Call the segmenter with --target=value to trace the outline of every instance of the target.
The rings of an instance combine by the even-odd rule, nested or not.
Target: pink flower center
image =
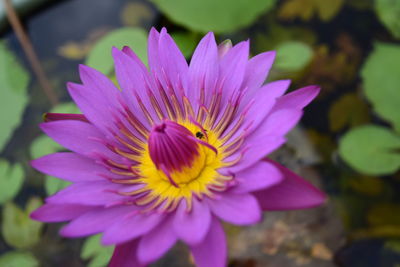
[[[194,135],[185,127],[179,124],[169,120],[164,120],[161,124],[154,126],[150,134],[148,142],[150,156],[157,169],[161,170],[169,177],[171,172],[178,171],[182,171],[182,167],[190,167],[195,159],[199,154],[199,146]],[[172,180],[171,183],[175,184]]]

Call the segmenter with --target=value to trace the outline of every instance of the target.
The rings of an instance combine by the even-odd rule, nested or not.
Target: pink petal
[[[246,140],[243,146],[244,148],[244,152],[240,151],[225,159],[225,163],[234,160],[238,157],[240,157],[240,154],[243,153],[242,158],[237,164],[231,167],[223,168],[221,171],[228,174],[231,173],[235,173],[243,170],[253,165],[271,153],[282,145],[286,142],[286,138],[279,136],[270,136],[266,135],[268,136],[263,136],[258,139],[254,140]]]
[[[92,181],[101,180],[105,179],[97,175],[100,173],[107,173],[108,171],[102,166],[98,164],[93,160],[75,153],[65,152],[60,152],[58,153],[50,154],[42,157],[35,160],[31,161],[31,165],[36,169],[48,175],[55,176],[62,179],[73,182],[86,181]]]
[[[159,39],[159,32],[153,27],[152,27],[149,34],[148,39],[148,60],[149,66],[152,72],[156,74],[156,71],[159,67],[159,51],[158,47]]]
[[[270,52],[265,52],[255,56],[255,57],[251,58],[247,64],[242,85],[242,88],[246,88],[250,91],[257,89],[262,86],[265,81],[274,61],[276,55],[276,51],[268,51]]]
[[[207,92],[212,92],[213,88],[216,84],[218,77],[218,73],[219,69],[218,64],[218,54],[217,47],[214,36],[212,32],[210,32],[202,39],[195,50],[190,62],[189,72],[189,76],[190,84],[187,89],[186,94],[188,98],[191,102],[193,106],[194,110],[197,110],[200,97],[200,93],[203,88]],[[211,93],[207,95],[211,98]]]
[[[252,166],[235,174],[235,180],[238,181],[238,185],[232,189],[232,192],[237,193],[245,193],[259,190],[263,189],[268,188],[281,182],[283,178],[283,176],[277,167],[270,163],[265,161],[260,161]]]
[[[172,38],[167,32],[167,31],[164,27],[160,33],[158,49],[160,64],[161,69],[159,74],[164,74],[161,72],[165,72],[166,76],[164,75],[157,77],[163,79],[166,83],[168,79],[171,86],[172,84],[173,89],[178,97],[180,94],[179,85],[182,85],[184,89],[186,87],[188,71],[188,66],[187,62],[185,58]]]
[[[90,206],[85,206],[77,204],[58,204],[60,205],[52,204],[45,204],[40,207],[33,212],[32,212],[30,216],[32,219],[44,222],[59,222],[71,220],[76,218],[87,212],[97,208],[96,207]]]
[[[226,192],[220,196],[216,199],[209,200],[210,207],[212,212],[221,219],[230,223],[237,225],[245,225],[257,223],[261,220],[261,210],[258,203],[256,199],[253,195],[249,194],[230,194]]]
[[[85,87],[92,89],[88,90],[92,96],[97,94],[99,98],[102,97],[105,103],[110,103],[114,107],[118,106],[117,98],[120,92],[110,79],[105,75],[97,70],[87,66],[81,64],[79,67],[79,71],[80,77]]]
[[[221,87],[223,98],[222,103],[226,103],[233,94],[238,92],[243,80],[249,54],[249,42],[245,41],[238,44],[228,51],[226,55],[222,59],[220,62],[220,71],[219,82],[218,87]]]
[[[273,161],[268,160],[273,164],[281,171],[284,176],[284,180],[280,183],[267,189],[261,191],[255,192],[255,194],[263,210],[285,210],[311,208],[320,205],[326,200],[326,195],[311,184],[299,176],[288,169]]]
[[[143,69],[140,64],[139,64],[126,54],[114,47],[112,49],[112,55],[114,59],[115,65],[115,71],[118,82],[122,89],[122,94],[124,99],[126,103],[131,109],[131,111],[139,110],[141,111],[141,108],[138,102],[138,97],[145,107],[151,107],[151,103],[147,93],[149,88],[150,80],[147,70]],[[149,126],[147,119],[144,115],[143,112],[133,112],[135,115],[144,125]],[[150,113],[154,119],[159,119],[152,108],[146,108]]]
[[[70,185],[66,188],[47,198],[47,203],[60,204],[79,204],[95,206],[100,205],[110,205],[128,199],[128,197],[119,195],[117,192],[123,189],[125,185],[115,184],[108,181],[104,180],[105,181],[97,181],[83,182],[75,183]]]
[[[134,52],[130,47],[126,46],[124,46],[122,50],[122,52],[123,52],[136,62],[137,65],[141,68],[143,72],[147,72],[148,71],[147,68],[140,59]]]
[[[125,242],[146,234],[156,227],[165,217],[163,214],[151,213],[153,214],[142,214],[138,213],[126,217],[120,220],[105,231],[102,240],[102,244],[107,245],[116,244]]]
[[[150,263],[158,259],[164,254],[176,243],[177,239],[172,227],[172,218],[167,218],[155,228],[150,232],[142,237],[139,242],[138,251],[138,258],[140,262],[145,263]]]
[[[138,239],[136,239],[129,242],[122,244],[116,246],[108,267],[146,267],[138,261],[137,256]]]
[[[98,208],[86,213],[79,217],[75,219],[61,229],[60,234],[66,237],[80,237],[98,233],[104,231],[113,224],[118,221],[131,212],[135,211],[135,208],[131,206],[114,206],[116,207],[104,208]]]
[[[40,124],[41,129],[50,137],[55,141],[61,145],[79,154],[84,155],[89,155],[95,151],[100,152],[108,152],[104,145],[94,139],[105,139],[104,135],[94,126],[85,122],[77,121],[65,120],[67,121],[57,121],[44,123]]]
[[[224,231],[219,221],[214,216],[210,226],[209,232],[203,241],[203,242],[195,246],[191,246],[191,251],[195,261],[197,267],[226,267],[227,261],[227,246]]]
[[[218,55],[219,59],[222,59],[232,47],[232,43],[231,40],[228,39],[218,45]]]
[[[303,114],[302,110],[294,109],[280,109],[275,112],[271,113],[260,125],[252,134],[247,141],[249,142],[253,142],[261,140],[263,136],[284,136],[298,123],[301,118]]]
[[[207,204],[203,202],[198,201],[197,199],[193,198],[192,208],[190,212],[187,212],[186,207],[186,202],[181,202],[176,212],[173,223],[173,227],[175,232],[177,236],[185,242],[193,245],[198,243],[202,241],[209,230],[209,226],[211,221],[211,214]]]
[[[281,80],[279,81],[271,82],[255,91],[250,100],[243,99],[243,102],[250,101],[250,107],[246,115],[247,119],[251,125],[251,129],[256,129],[259,125],[266,117],[274,106],[278,97],[282,96],[288,88],[290,84],[290,80]],[[246,103],[249,104],[249,102]]]
[[[312,86],[308,86],[294,91],[290,93],[279,98],[275,106],[274,105],[274,110],[285,109],[302,109],[306,106],[319,94],[320,88],[320,87],[313,85]]]

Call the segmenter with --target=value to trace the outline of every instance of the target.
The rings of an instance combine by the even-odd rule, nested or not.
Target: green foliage
[[[399,110],[400,102],[400,70],[399,66],[400,58],[400,46],[398,45],[382,43],[376,43],[374,50],[368,58],[362,69],[361,74],[366,96],[371,103],[372,103],[375,110],[380,116],[393,124],[394,128],[400,131],[400,114]]]
[[[29,76],[23,68],[18,62],[16,58],[6,46],[5,42],[0,40],[0,95],[0,105],[3,112],[0,112],[1,129],[0,134],[0,152],[10,138],[13,131],[20,123],[24,109],[28,101],[26,91],[29,80]]]
[[[276,68],[287,71],[296,71],[300,70],[306,66],[311,60],[313,55],[313,51],[311,47],[305,43],[296,41],[290,41],[280,44],[276,49],[277,53],[277,57],[275,65]]]
[[[375,9],[379,18],[384,25],[385,25],[395,38],[400,39],[400,1],[396,0],[375,0]]]
[[[113,60],[111,54],[111,50],[113,46],[121,49],[123,46],[127,46],[131,47],[140,59],[147,65],[147,32],[140,28],[130,28],[126,27],[115,30],[111,32],[99,40],[90,51],[86,60],[85,64],[94,68],[98,70],[107,75],[111,74],[113,70]]]
[[[37,267],[39,266],[39,262],[37,260],[31,253],[27,252],[12,251],[4,254],[0,256],[0,266],[5,267]]]
[[[193,34],[181,32],[174,32],[176,33],[171,33],[171,35],[181,51],[183,55],[187,58],[189,58],[192,54],[196,46],[197,42],[197,40]]]
[[[95,235],[88,238],[87,239],[83,245],[82,252],[81,250],[81,255],[82,259],[89,260],[90,258],[90,261],[88,265],[88,267],[102,267],[106,266],[110,259],[112,255],[113,251],[113,247],[109,246],[105,247],[100,244],[101,235]]]
[[[355,128],[350,131],[340,140],[339,149],[340,156],[352,167],[359,172],[370,175],[380,175],[391,174],[400,168],[400,155],[399,151],[400,147],[400,137],[387,129],[379,126],[369,125],[359,127]]]
[[[343,4],[344,4],[344,0],[328,0],[330,1],[322,0],[288,0],[283,3],[279,12],[279,17],[285,19],[293,19],[298,17],[306,21],[310,20],[316,13],[322,21],[328,21],[335,17],[340,10]]]
[[[18,164],[14,164],[13,166],[10,166],[9,162],[3,159],[0,159],[0,204],[5,203],[5,202],[13,199],[17,194],[21,188],[23,184],[24,180],[24,174],[22,166]]]
[[[254,0],[250,2],[246,0],[237,0],[233,1],[229,0],[221,0],[217,1],[213,0],[205,0],[201,1],[195,0],[150,0],[164,13],[172,20],[178,24],[182,25],[194,31],[202,32],[213,31],[217,33],[227,32],[231,32],[249,25],[260,15],[270,9],[275,5],[276,0]]]
[[[46,175],[45,184],[45,190],[47,194],[48,195],[52,195],[71,184],[72,183],[58,178],[57,177],[49,176]]]
[[[40,199],[33,196],[28,202],[25,210],[20,209],[18,206],[10,202],[5,204],[3,208],[3,212],[2,233],[5,241],[11,246],[21,249],[28,248],[36,244],[40,239],[40,234],[43,223],[31,220],[29,216],[31,212],[38,208],[42,203]]]
[[[360,99],[356,93],[349,93],[344,95],[331,105],[328,115],[329,117],[329,124],[332,131],[336,132],[342,129],[347,126],[358,126],[366,123],[370,120],[368,106],[365,102]]]

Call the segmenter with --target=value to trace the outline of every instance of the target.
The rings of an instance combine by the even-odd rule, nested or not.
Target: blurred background
[[[166,27],[188,59],[199,40],[207,31],[215,31],[219,43],[230,38],[234,43],[250,38],[252,56],[268,50],[277,50],[277,60],[268,80],[292,78],[292,89],[312,84],[322,85],[321,94],[306,110],[300,125],[288,135],[288,144],[270,156],[291,168],[329,194],[329,200],[324,206],[310,210],[266,213],[263,222],[257,226],[242,228],[226,225],[230,250],[229,263],[231,267],[297,266],[400,267],[400,1],[396,0],[182,0],[69,0],[63,1],[41,0],[14,0],[11,6],[0,0],[0,203],[1,207],[0,266],[17,267],[50,266],[69,267],[80,266],[105,267],[114,248],[99,246],[99,235],[83,239],[63,239],[58,234],[61,224],[44,224],[30,220],[28,214],[40,205],[45,197],[66,186],[65,182],[38,173],[29,166],[29,160],[62,149],[43,134],[37,128],[45,111],[79,113],[68,95],[65,85],[68,81],[79,82],[77,67],[80,62],[94,67],[114,79],[110,47],[129,45],[146,62],[146,38],[150,27]],[[193,267],[189,253],[182,243],[178,245],[153,266]]]

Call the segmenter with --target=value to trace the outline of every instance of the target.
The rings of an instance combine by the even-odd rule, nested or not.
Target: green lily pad
[[[74,102],[64,102],[66,103],[61,103],[56,106],[52,108],[50,112],[53,113],[65,113],[78,114],[82,113],[80,111]]]
[[[171,33],[171,35],[174,40],[178,46],[182,53],[186,58],[189,58],[192,54],[196,46],[197,42],[197,40],[193,34],[181,32],[177,32],[175,33]]]
[[[112,57],[111,52],[112,47],[114,46],[121,49],[124,46],[129,46],[146,65],[147,63],[147,33],[143,29],[139,28],[121,28],[111,32],[99,40],[90,51],[86,60],[85,64],[98,70],[107,75],[110,75],[113,70],[113,61]]]
[[[13,203],[9,202],[4,205],[3,210],[2,232],[4,240],[11,246],[16,248],[23,249],[28,248],[36,244],[40,239],[40,234],[43,224],[40,222],[31,220],[29,216],[31,212],[41,206],[42,202],[39,198],[34,197],[28,200],[25,210],[20,209],[18,206]]]
[[[37,259],[29,252],[10,251],[0,256],[0,266],[5,267],[38,267],[39,263]]]
[[[5,159],[0,159],[0,204],[13,199],[17,195],[23,184],[24,180],[24,174],[22,166],[18,164],[14,164],[12,167]]]
[[[101,235],[95,235],[88,238],[87,238],[83,245],[83,247],[81,253],[81,258],[85,260],[90,260],[88,267],[106,267],[112,255],[114,248],[113,246],[108,246],[106,247],[101,245],[100,241],[101,237]]]
[[[233,1],[229,0],[221,0],[217,1],[213,0],[204,0],[200,1],[194,0],[150,0],[164,13],[172,20],[178,24],[182,25],[194,31],[202,32],[213,31],[219,33],[226,32],[230,32],[249,25],[259,16],[272,8],[275,4],[276,0],[254,0],[250,2],[246,0],[237,0]]]
[[[368,58],[362,69],[361,74],[366,96],[372,104],[375,111],[383,118],[392,123],[396,130],[400,131],[400,114],[399,110],[400,102],[400,70],[399,66],[400,58],[400,45],[381,43],[376,43],[374,50]]]
[[[383,127],[371,125],[366,125],[360,127],[354,128],[343,136],[339,144],[339,154],[351,167],[360,172],[369,175],[383,175],[390,174],[396,171],[400,168],[400,136]]]
[[[313,55],[313,51],[311,47],[307,44],[302,42],[294,41],[289,41],[283,43],[276,47],[277,57],[275,65],[276,68],[281,70],[288,71],[298,71],[305,67],[311,60]]]
[[[27,92],[27,88],[29,80],[29,77],[27,73],[17,60],[17,59],[6,46],[5,42],[0,40],[0,86],[1,90],[0,105],[3,112],[0,112],[1,129],[0,134],[0,152],[10,138],[15,128],[19,125],[22,118],[23,112],[28,101]]]
[[[400,39],[400,1],[396,0],[375,0],[375,9],[379,19],[385,25],[395,38]]]
[[[71,184],[71,182],[66,181],[53,176],[50,176],[46,175],[45,184],[45,190],[47,194],[48,195],[52,195]]]

